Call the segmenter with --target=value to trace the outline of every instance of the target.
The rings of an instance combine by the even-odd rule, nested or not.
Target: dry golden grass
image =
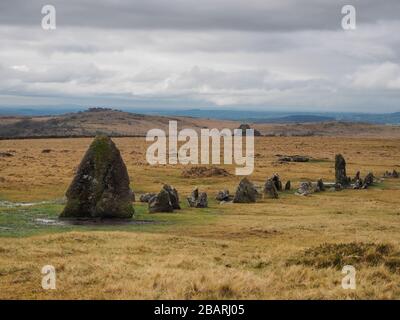
[[[317,268],[310,266],[287,264],[290,260],[302,254],[303,250],[316,247],[324,243],[346,243],[357,242],[390,244],[400,251],[400,180],[387,180],[370,190],[352,190],[318,193],[308,197],[300,197],[284,192],[278,200],[265,199],[255,204],[218,204],[213,200],[206,211],[185,208],[180,212],[165,216],[176,222],[123,230],[80,230],[15,238],[0,237],[0,298],[93,299],[158,299],[163,298],[204,299],[274,299],[278,298],[337,299],[353,298],[364,299],[400,299],[400,270],[391,270],[383,265],[357,267],[357,289],[348,291],[341,288],[342,273],[336,268]],[[281,138],[256,138],[256,165],[251,180],[259,184],[275,172],[279,172],[284,182],[289,178],[295,186],[303,179],[322,179],[332,181],[334,176],[333,161],[335,153],[342,152],[348,163],[348,174],[353,175],[357,169],[366,174],[369,170],[380,176],[386,170],[397,168],[400,164],[400,139],[362,139],[315,137]],[[2,200],[23,201],[54,200],[62,197],[91,139],[49,139],[35,140],[0,141],[0,152],[11,150],[16,156],[0,159],[0,196]],[[182,203],[195,185],[208,192],[211,199],[220,188],[228,187],[232,193],[240,178],[236,176],[190,179],[181,177],[182,166],[148,166],[145,160],[146,145],[143,138],[114,139],[121,151],[131,177],[133,190],[137,193],[159,191],[162,182],[171,183],[179,190]],[[49,292],[41,288],[41,267],[47,264],[55,265],[57,273],[57,290]],[[311,155],[314,160],[308,163],[278,164],[276,154],[292,154]],[[51,153],[42,153],[42,149],[52,149]],[[227,170],[233,173],[233,166],[226,166]],[[145,211],[139,204],[135,207]],[[143,215],[151,220],[151,215]]]

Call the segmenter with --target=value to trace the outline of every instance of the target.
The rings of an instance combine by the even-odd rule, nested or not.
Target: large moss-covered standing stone
[[[132,204],[133,194],[129,186],[130,182],[127,170],[119,151],[112,140],[106,136],[97,136],[92,143],[83,158],[79,166],[76,174],[66,193],[67,199],[67,203],[63,211],[60,216],[62,218],[131,218],[134,213]]]

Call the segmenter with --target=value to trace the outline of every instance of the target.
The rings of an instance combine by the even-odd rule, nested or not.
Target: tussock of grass
[[[383,265],[389,268],[393,272],[400,270],[400,251],[396,249],[393,245],[385,243],[384,244],[351,242],[351,243],[330,244],[326,243],[314,248],[307,249],[299,256],[288,260],[288,265],[299,265],[310,266],[318,268],[333,268],[340,269],[344,266],[347,265],[370,267],[374,267],[379,265]]]

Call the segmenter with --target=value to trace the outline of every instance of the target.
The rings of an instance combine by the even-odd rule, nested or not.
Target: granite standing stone
[[[86,152],[78,168],[74,178],[66,193],[67,201],[64,211],[60,214],[60,218],[132,218],[134,211],[132,204],[133,193],[129,187],[130,181],[126,167],[118,149],[112,140],[106,136],[97,136],[93,141],[89,148]]]

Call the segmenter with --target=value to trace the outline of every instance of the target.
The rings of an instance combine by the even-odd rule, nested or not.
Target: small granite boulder
[[[354,183],[355,182],[361,179],[360,176],[360,171],[357,171],[355,177],[353,179]]]
[[[397,171],[395,170],[393,170],[393,172],[386,171],[383,176],[385,178],[399,178],[399,175]]]
[[[12,153],[8,152],[0,152],[0,157],[13,157],[14,155]]]
[[[235,203],[255,203],[258,196],[258,192],[253,184],[247,178],[243,178],[240,182],[237,188],[233,201]]]
[[[149,211],[150,213],[161,212],[173,212],[174,207],[173,206],[171,202],[170,195],[164,188],[162,189],[161,189],[160,193],[153,197],[149,199],[148,205]]]
[[[298,195],[308,196],[314,192],[314,188],[311,182],[301,182],[299,187],[296,193]]]
[[[322,179],[319,179],[317,182],[317,190],[321,192],[325,191],[325,186]]]
[[[268,179],[265,184],[264,187],[264,195],[268,197],[269,198],[275,199],[279,198],[278,191],[276,187],[276,185],[273,179]]]
[[[157,195],[154,193],[144,193],[146,194],[142,194],[140,197],[140,202],[143,202],[148,203],[151,198]]]
[[[388,171],[385,171],[384,175],[382,176],[385,178],[391,178],[392,177],[392,173]]]
[[[229,190],[225,189],[226,190],[219,191],[216,197],[216,200],[219,201],[229,201],[233,199],[233,198],[234,197],[229,194]]]
[[[207,193],[203,192],[201,192],[198,199],[196,208],[204,208],[208,207],[208,200]]]
[[[335,183],[334,187],[334,191],[339,191],[343,190],[343,188],[342,184],[338,183]]]
[[[361,189],[363,185],[363,182],[361,178],[357,179],[354,183],[353,189]]]
[[[369,172],[365,178],[364,177],[364,182],[362,188],[365,189],[366,189],[374,183],[374,176],[372,172]]]
[[[188,203],[190,207],[200,208],[204,208],[208,207],[208,203],[207,194],[204,192],[203,192],[199,194],[198,188],[195,188],[192,192],[190,197],[187,198]]]
[[[278,191],[282,191],[283,188],[282,183],[278,174],[276,173],[275,173],[272,178],[273,183],[274,183],[277,190]]]
[[[310,158],[306,156],[294,155],[288,155],[284,156],[278,155],[280,158],[277,160],[280,162],[306,162],[310,161]]]
[[[168,192],[173,209],[181,209],[180,205],[179,204],[179,196],[177,190],[173,187],[169,185],[165,184],[163,187],[164,190]]]

